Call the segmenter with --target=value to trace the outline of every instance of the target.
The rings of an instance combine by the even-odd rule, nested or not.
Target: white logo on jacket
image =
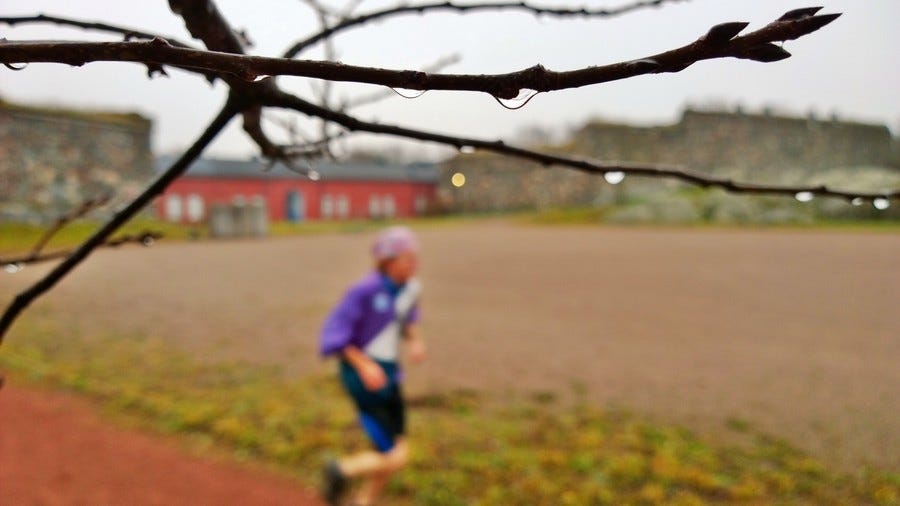
[[[385,292],[380,292],[375,295],[373,299],[372,306],[375,311],[379,313],[384,313],[390,310],[390,296]]]

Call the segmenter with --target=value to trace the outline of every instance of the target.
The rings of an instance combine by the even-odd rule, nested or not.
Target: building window
[[[166,197],[165,206],[165,214],[168,220],[174,222],[180,222],[182,218],[182,201],[180,195],[176,194],[171,194]]]
[[[415,199],[415,204],[414,202],[415,209],[415,213],[418,215],[425,214],[427,210],[428,202],[427,196],[423,194],[418,194]]]
[[[390,218],[394,217],[396,212],[396,208],[394,198],[392,195],[385,195],[383,198],[382,209],[383,207],[383,213],[385,217]]]
[[[331,218],[333,214],[333,200],[330,195],[326,194],[321,197],[320,206],[320,213],[323,218]]]
[[[347,218],[350,214],[350,203],[348,197],[345,195],[340,195],[337,199],[337,215],[341,218]]]
[[[379,217],[381,213],[381,202],[379,196],[372,194],[374,195],[370,195],[369,202],[369,216],[373,218]]]
[[[203,198],[199,194],[193,193],[186,198],[186,212],[188,221],[192,223],[200,222],[203,218],[205,209]]]

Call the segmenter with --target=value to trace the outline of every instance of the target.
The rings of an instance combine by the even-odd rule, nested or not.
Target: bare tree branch
[[[678,165],[640,164],[617,162],[608,162],[551,154],[508,145],[502,141],[491,141],[433,133],[397,126],[366,122],[345,114],[320,107],[287,93],[280,91],[266,98],[265,105],[290,109],[337,123],[350,130],[389,135],[448,145],[458,149],[475,148],[536,162],[546,166],[559,165],[592,174],[606,174],[612,172],[620,172],[627,175],[675,179],[704,188],[717,187],[733,193],[765,194],[797,196],[804,193],[813,196],[839,197],[849,200],[861,198],[870,201],[878,199],[900,199],[900,190],[882,193],[842,191],[822,186],[788,186],[745,183],[694,172]]]
[[[410,5],[403,5],[360,15],[356,17],[344,20],[333,26],[325,28],[313,35],[296,43],[283,53],[283,57],[291,59],[305,49],[323,40],[330,38],[339,32],[371,22],[393,16],[405,14],[423,14],[429,11],[448,10],[464,13],[482,10],[519,10],[532,13],[536,15],[550,15],[560,17],[610,17],[620,15],[643,8],[660,6],[665,3],[680,0],[646,0],[616,8],[591,10],[586,8],[555,8],[534,6],[522,1],[518,2],[489,2],[478,4],[459,4],[449,1],[426,4]]]
[[[284,118],[271,114],[263,114],[262,118],[283,130],[291,140],[290,144],[282,146],[282,149],[290,156],[300,155],[305,157],[309,154],[328,154],[326,150],[332,142],[343,139],[348,133],[344,128],[336,133],[331,133],[326,137],[315,138],[307,133],[297,124],[296,117]],[[314,120],[321,121],[317,118],[313,118]]]
[[[789,57],[790,53],[774,43],[798,38],[813,32],[835,20],[841,14],[828,14],[779,19],[760,29],[740,37],[735,36],[746,27],[748,23],[728,23],[714,26],[706,35],[686,46],[636,60],[563,72],[550,71],[540,65],[516,72],[496,75],[434,74],[409,70],[394,70],[348,65],[332,62],[284,59],[192,50],[174,47],[159,38],[148,42],[117,42],[95,43],[61,42],[0,42],[0,63],[54,62],[75,65],[96,61],[122,61],[165,64],[231,74],[251,81],[263,76],[291,75],[338,81],[364,83],[416,90],[449,90],[486,92],[499,99],[514,99],[524,90],[547,92],[603,83],[653,73],[678,72],[698,61],[730,57],[766,62],[778,61]]]
[[[104,32],[120,34],[124,36],[125,40],[138,39],[144,39],[151,40],[155,38],[163,39],[173,46],[191,49],[196,49],[195,47],[182,42],[174,38],[130,28],[99,22],[92,22],[69,18],[42,14],[32,16],[8,17],[0,17],[0,23],[6,24],[10,26],[14,26],[20,24],[54,24]]]
[[[17,257],[0,258],[0,267],[22,266],[67,258],[73,254],[75,250],[63,250],[43,254],[33,252],[23,256]],[[144,231],[136,235],[129,234],[120,236],[102,243],[97,247],[113,248],[130,243],[138,243],[148,246],[152,245],[155,241],[163,238],[163,234],[155,231]]]
[[[263,156],[270,158],[278,159],[285,156],[283,148],[273,143],[263,131],[261,123],[261,106],[254,106],[249,109],[243,111],[243,129],[260,148]]]
[[[38,282],[16,296],[0,317],[0,344],[11,325],[22,311],[29,306],[32,302],[54,286],[98,247],[104,244],[114,232],[147,205],[173,181],[187,170],[193,161],[197,159],[205,148],[226,126],[240,108],[231,98],[192,146],[176,161],[138,196],[121,211],[117,213],[95,233]]]
[[[186,27],[193,37],[202,41],[209,50],[229,53],[244,54],[244,46],[240,36],[227,22],[212,0],[169,0],[170,9],[184,19]]]

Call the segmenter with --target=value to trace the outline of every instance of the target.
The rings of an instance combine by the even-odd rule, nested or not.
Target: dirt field
[[[410,390],[465,388],[493,391],[553,391],[565,396],[584,389],[592,400],[674,421],[715,436],[724,434],[727,419],[740,419],[849,469],[866,462],[900,470],[900,235],[828,232],[618,229],[614,228],[542,228],[491,222],[421,230],[425,251],[422,277],[426,287],[423,330],[431,345],[432,362],[410,372]],[[366,271],[369,234],[348,234],[223,243],[161,244],[155,248],[100,252],[31,311],[30,317],[66,320],[76,332],[160,336],[181,347],[214,357],[226,356],[285,365],[291,374],[313,374],[331,369],[315,357],[316,333],[322,318],[348,284]],[[43,270],[35,267],[14,276],[3,275],[0,290],[3,300]]]

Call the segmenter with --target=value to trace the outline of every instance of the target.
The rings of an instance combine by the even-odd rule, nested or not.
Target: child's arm
[[[413,323],[408,323],[404,328],[403,335],[409,347],[409,355],[413,362],[421,362],[425,360],[427,352],[424,340],[420,336],[417,325]]]
[[[351,344],[354,328],[362,316],[363,296],[359,290],[351,288],[344,296],[340,302],[326,319],[320,334],[320,354],[324,357],[341,353],[344,348]]]
[[[352,366],[359,376],[364,386],[371,391],[377,391],[384,387],[387,383],[388,378],[382,368],[373,360],[355,346],[349,345],[342,349],[341,353],[344,359]]]

